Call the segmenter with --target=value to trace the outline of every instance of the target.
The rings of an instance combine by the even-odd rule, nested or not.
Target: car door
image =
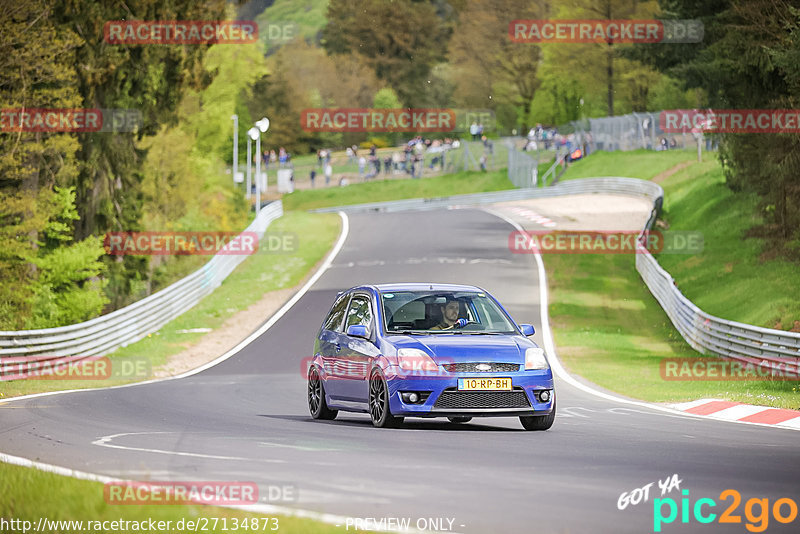
[[[327,378],[325,386],[327,394],[333,398],[338,398],[341,381],[338,376],[337,363],[341,350],[342,330],[345,314],[350,298],[350,294],[343,294],[338,297],[324,322],[319,335],[318,355],[321,356]]]
[[[368,386],[367,375],[371,367],[372,360],[379,355],[379,350],[374,343],[376,338],[374,308],[371,296],[365,293],[357,293],[352,296],[345,316],[343,341],[340,359],[342,375],[339,385],[342,398],[351,401],[367,403],[368,397]],[[347,327],[352,325],[362,325],[366,327],[369,339],[346,336]]]

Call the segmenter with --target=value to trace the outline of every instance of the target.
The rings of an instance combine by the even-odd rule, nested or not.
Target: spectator
[[[474,120],[473,122],[470,126],[469,131],[472,137],[472,140],[475,141],[478,139],[478,125]]]
[[[365,179],[365,174],[366,160],[363,155],[361,156],[360,156],[358,160],[359,176],[362,181]]]
[[[384,165],[384,174],[389,174],[390,169],[392,165],[392,158],[389,154],[383,159]]]
[[[310,178],[311,188],[314,188],[315,183],[316,171],[316,170],[312,168],[310,172]]]
[[[277,156],[277,155],[274,149],[272,150],[270,150],[270,161],[271,163],[275,163],[278,161]]]
[[[486,167],[487,162],[487,158],[485,154],[482,154],[479,161],[480,165],[481,171],[486,172],[487,170],[487,165]]]
[[[482,135],[483,146],[484,144],[485,149],[487,149],[489,154],[493,154],[493,142],[484,135],[483,137]]]
[[[399,152],[395,151],[392,155],[392,159],[394,174],[396,174],[399,172],[401,159]]]
[[[355,163],[355,157],[352,149],[353,148],[348,146],[346,149],[346,154],[348,159],[348,163]]]
[[[326,185],[327,186],[329,186],[332,175],[332,167],[330,163],[326,163],[324,170]]]

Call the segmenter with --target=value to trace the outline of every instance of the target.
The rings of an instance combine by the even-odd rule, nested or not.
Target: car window
[[[345,310],[349,299],[349,295],[342,295],[334,305],[331,311],[325,321],[324,325],[324,329],[336,331],[342,331],[342,322]]]
[[[356,325],[362,325],[369,328],[371,321],[371,312],[368,298],[361,296],[355,296],[351,301],[348,311],[346,324],[347,326]]]
[[[478,311],[477,316],[485,317],[488,328],[493,329],[500,329],[505,328],[506,320],[500,313],[496,307],[490,306],[484,301],[477,302]]]
[[[381,292],[387,333],[409,330],[439,333],[443,327],[453,323],[456,318],[465,320],[467,324],[457,329],[461,332],[513,333],[517,330],[513,324],[490,297],[484,293],[471,291],[459,292],[424,291]],[[448,321],[443,315],[445,308],[452,305],[457,302],[457,308],[453,308]]]

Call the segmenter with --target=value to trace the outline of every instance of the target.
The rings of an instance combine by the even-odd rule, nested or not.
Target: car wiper
[[[464,332],[464,333],[472,335],[507,335],[500,332],[496,332],[476,331],[472,331],[468,332]]]
[[[398,331],[389,331],[390,334],[397,335],[425,335],[425,331],[411,330],[400,330]]]

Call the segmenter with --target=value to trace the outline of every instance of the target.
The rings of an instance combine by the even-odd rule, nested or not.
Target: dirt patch
[[[661,183],[674,174],[684,169],[695,162],[691,161],[684,161],[671,168],[660,173],[654,177],[651,181],[655,183],[659,184]]]
[[[327,256],[327,253],[308,273],[296,286],[268,292],[257,302],[246,309],[238,312],[231,316],[217,329],[207,334],[184,350],[169,357],[166,363],[153,369],[153,378],[162,378],[181,374],[201,366],[213,360],[231,349],[247,337],[267,320],[304,285],[307,281],[321,266]]]

